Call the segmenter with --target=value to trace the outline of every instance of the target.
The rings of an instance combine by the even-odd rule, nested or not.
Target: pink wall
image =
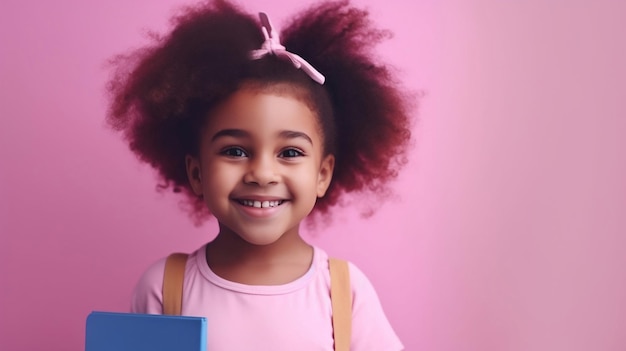
[[[626,350],[626,196],[626,6],[617,1],[422,1],[414,2],[363,0],[379,23],[397,33],[394,40],[382,46],[381,54],[396,64],[410,89],[426,89],[412,162],[396,186],[398,198],[383,205],[374,217],[362,221],[352,209],[339,212],[333,225],[316,233],[311,240],[334,254],[353,260],[366,272],[377,287],[386,312],[408,350]],[[215,227],[194,228],[178,209],[175,196],[155,194],[152,171],[134,161],[117,136],[103,127],[105,58],[142,42],[141,29],[163,29],[177,1],[27,1],[2,0],[0,12],[0,350],[82,350],[85,317],[92,309],[126,311],[132,286],[142,270],[154,259],[176,250],[192,250],[207,239]],[[245,8],[269,11],[277,22],[303,5],[286,0],[254,0]]]

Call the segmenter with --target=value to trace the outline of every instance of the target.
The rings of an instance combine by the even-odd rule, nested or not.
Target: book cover
[[[93,312],[87,317],[86,328],[86,346],[85,351],[206,351],[207,322],[205,317],[196,317],[159,315],[102,312]]]

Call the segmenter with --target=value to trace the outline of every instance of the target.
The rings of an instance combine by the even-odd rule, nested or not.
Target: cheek
[[[226,165],[218,165],[214,163],[207,163],[203,170],[203,185],[205,189],[208,189],[214,192],[221,192],[228,191],[230,187],[237,183],[240,177],[240,174],[237,167]]]
[[[310,192],[316,192],[318,180],[319,180],[319,169],[315,165],[311,165],[305,169],[304,168],[298,178],[299,181],[303,190],[305,189]]]

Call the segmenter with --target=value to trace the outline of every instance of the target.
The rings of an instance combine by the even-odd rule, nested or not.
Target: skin
[[[313,248],[302,239],[299,233],[300,223],[312,210],[318,197],[323,197],[330,183],[334,167],[334,155],[324,155],[323,138],[318,117],[306,104],[290,93],[283,85],[280,89],[255,89],[244,86],[212,112],[201,133],[200,149],[197,156],[190,155],[186,157],[187,174],[193,191],[203,198],[208,208],[219,222],[219,234],[207,247],[207,261],[212,270],[224,279],[250,285],[276,285],[288,283],[305,274],[312,262]],[[262,205],[275,207],[263,208],[253,207],[255,201]]]

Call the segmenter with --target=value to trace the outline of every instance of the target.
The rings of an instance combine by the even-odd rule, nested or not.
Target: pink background
[[[625,350],[626,344],[626,6],[620,1],[420,1],[416,2],[363,0],[377,22],[397,33],[394,39],[381,47],[380,54],[394,64],[410,89],[425,91],[411,162],[395,186],[397,197],[383,205],[373,218],[361,220],[355,208],[337,212],[333,225],[308,236],[315,243],[358,264],[375,284],[388,316],[408,350]],[[36,1],[2,0],[0,8],[0,350],[82,350],[85,316],[92,310],[126,311],[135,279],[150,262],[175,250],[193,251],[214,232],[214,222],[196,229],[178,208],[176,196],[156,194],[153,172],[135,160],[117,136],[104,126],[105,58],[141,44],[144,28],[163,30],[180,0]],[[250,11],[267,10],[278,24],[304,4],[285,0],[254,0],[244,6]]]

